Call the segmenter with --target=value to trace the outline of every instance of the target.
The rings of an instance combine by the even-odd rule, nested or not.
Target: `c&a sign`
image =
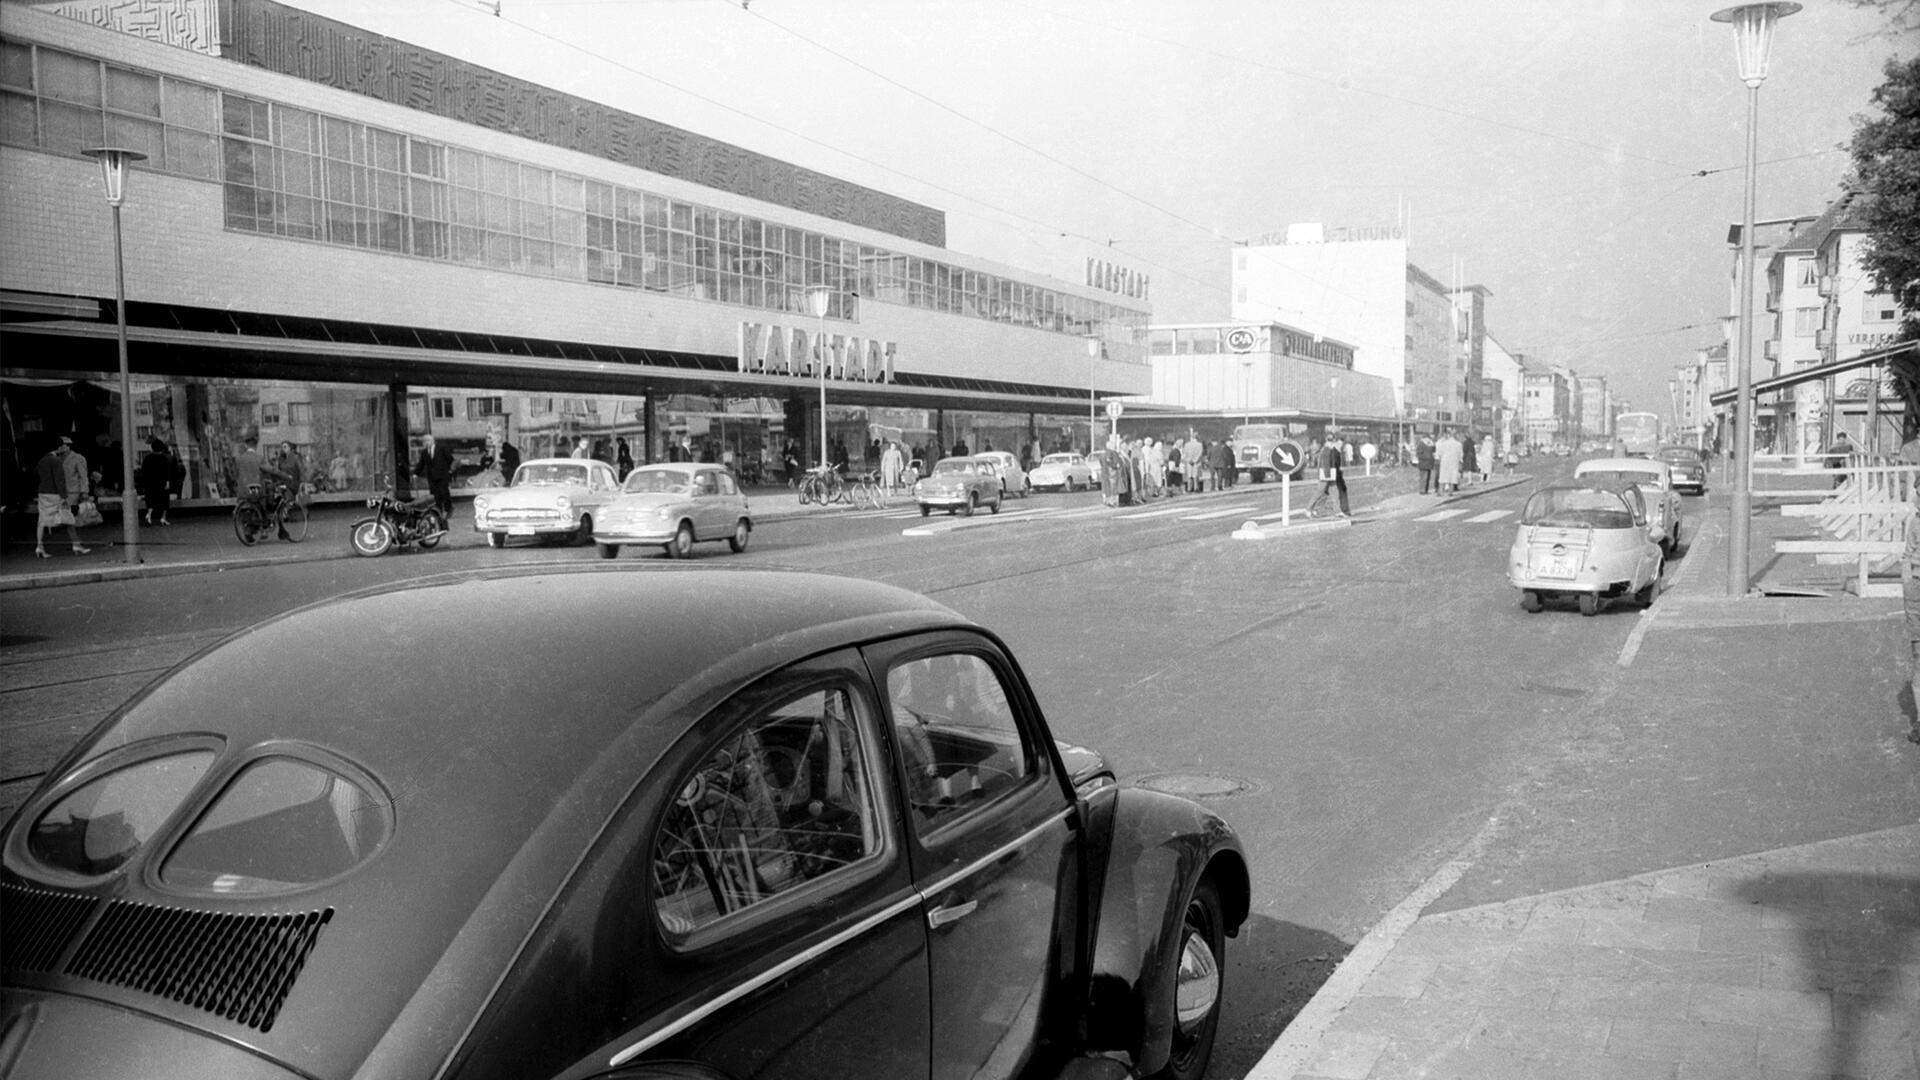
[[[737,370],[743,373],[758,373],[815,378],[819,375],[813,366],[816,342],[822,346],[828,380],[891,383],[894,379],[896,342],[831,333],[824,335],[805,327],[743,321],[739,327]]]

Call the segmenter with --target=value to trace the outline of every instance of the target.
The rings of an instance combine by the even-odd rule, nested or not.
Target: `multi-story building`
[[[1794,227],[1791,234],[1769,249],[1766,264],[1765,308],[1772,316],[1754,375],[1755,379],[1806,369],[1822,362],[1818,342],[1824,322],[1824,300],[1818,289],[1819,277],[1812,229],[1807,227],[1813,219],[1804,218],[1785,223]],[[1817,453],[1826,444],[1823,436],[1829,404],[1824,381],[1815,380],[1783,390],[1778,402],[1779,426],[1784,443],[1779,449],[1788,454]]]
[[[1465,406],[1459,391],[1460,348],[1455,303],[1448,287],[1412,264],[1406,265],[1407,291],[1405,326],[1405,369],[1400,398],[1407,418],[1417,421],[1455,419]]]
[[[1581,375],[1575,377],[1575,386],[1579,404],[1580,425],[1577,439],[1582,442],[1595,442],[1611,439],[1613,435],[1612,419],[1615,414],[1606,375]]]
[[[1266,236],[1232,252],[1230,313],[1235,321],[1260,324],[1276,321],[1305,327],[1354,344],[1354,371],[1385,378],[1404,391],[1409,308],[1409,279],[1405,231],[1398,227],[1364,228],[1331,228],[1314,223],[1290,225],[1283,234]]]
[[[1149,328],[1149,348],[1153,376],[1151,393],[1136,400],[1142,403],[1197,411],[1236,414],[1310,413],[1361,421],[1394,420],[1395,386],[1390,379],[1354,370],[1355,347],[1347,343],[1279,323],[1258,324],[1226,323],[1155,325]]]
[[[1528,444],[1542,450],[1571,443],[1574,434],[1571,402],[1576,399],[1571,389],[1571,381],[1556,367],[1529,363],[1522,356],[1523,419]]]
[[[1088,400],[1149,391],[1147,276],[1095,256],[1072,281],[951,251],[941,210],[267,0],[69,0],[58,5],[0,4],[0,337],[9,452],[33,455],[57,433],[114,462],[117,444],[148,431],[171,442],[189,469],[189,500],[230,494],[232,453],[244,438],[292,441],[317,464],[337,461],[372,485],[429,430],[446,436],[473,463],[489,441],[512,439],[527,457],[584,435],[599,456],[624,437],[642,462],[687,439],[754,465],[791,441],[807,459],[867,456],[880,439],[1012,447],[1085,417]],[[123,431],[116,406],[115,245],[98,166],[83,153],[110,140],[146,154],[128,180],[123,211],[127,330],[137,421]]]
[[[1467,421],[1479,429],[1490,428],[1494,422],[1493,406],[1479,396],[1483,375],[1486,328],[1486,302],[1492,292],[1480,284],[1460,287],[1451,294],[1456,314],[1456,346],[1455,375]]]
[[[1524,442],[1526,438],[1522,407],[1524,384],[1521,365],[1517,357],[1506,350],[1490,332],[1485,336],[1483,358],[1484,385],[1498,384],[1499,412],[1495,429],[1499,434],[1503,453],[1517,442]],[[1487,400],[1491,402],[1495,400],[1490,395]]]
[[[1893,343],[1902,315],[1894,294],[1878,289],[1862,258],[1868,241],[1862,197],[1848,191],[1806,229],[1806,241],[1814,252],[1815,291],[1822,300],[1823,319],[1814,341],[1822,364],[1834,364]],[[1877,369],[1847,372],[1826,380],[1825,391],[1832,402],[1823,436],[1830,440],[1835,431],[1844,430],[1862,445],[1868,445],[1869,412],[1892,424],[1881,433],[1896,444],[1900,430],[1899,399],[1885,392],[1883,374]]]

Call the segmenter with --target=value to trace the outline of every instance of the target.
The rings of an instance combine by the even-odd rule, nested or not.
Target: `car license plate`
[[[529,525],[510,525],[507,530],[508,536],[531,536],[535,534],[535,529]]]
[[[1567,557],[1550,557],[1536,561],[1535,571],[1541,576],[1555,578],[1571,578],[1575,576],[1575,571],[1572,559]]]

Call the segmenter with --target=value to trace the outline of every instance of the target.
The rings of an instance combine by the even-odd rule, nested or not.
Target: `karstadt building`
[[[889,440],[932,457],[947,446],[1087,445],[1088,400],[1148,393],[1149,279],[1095,256],[1064,278],[950,251],[941,210],[268,0],[9,0],[0,12],[0,357],[10,470],[29,465],[55,437],[70,435],[113,488],[122,439],[163,438],[187,467],[187,501],[230,498],[233,456],[246,440],[293,445],[323,496],[346,498],[384,484],[429,431],[454,445],[462,476],[476,476],[502,442],[529,458],[585,444],[608,461],[621,441],[637,461],[730,454],[750,476],[777,462],[789,444],[803,460],[870,461]],[[122,233],[134,431],[121,430],[117,373],[114,241],[99,168],[83,151],[107,144],[146,154],[127,180]]]

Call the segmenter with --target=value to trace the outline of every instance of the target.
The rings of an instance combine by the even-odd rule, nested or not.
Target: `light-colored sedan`
[[[1028,476],[1013,453],[1001,451],[983,451],[973,456],[991,467],[1000,478],[1003,496],[1031,497],[1032,489]]]
[[[624,544],[662,545],[669,558],[688,558],[696,542],[725,540],[734,553],[745,551],[751,535],[752,523],[747,499],[733,474],[722,465],[690,463],[647,465],[629,472],[618,498],[603,509],[592,534],[601,558],[614,559]]]
[[[974,456],[944,458],[935,463],[930,473],[915,484],[914,495],[923,517],[928,515],[935,509],[943,509],[950,514],[957,512],[970,516],[981,506],[987,506],[997,515],[1004,497],[1000,476],[992,464]]]
[[[1537,490],[1527,501],[1509,555],[1509,582],[1521,591],[1521,608],[1538,613],[1547,601],[1559,597],[1575,597],[1582,615],[1595,616],[1606,599],[1629,596],[1644,607],[1653,604],[1664,567],[1663,551],[1647,534],[1646,499],[1639,485],[1586,478]]]
[[[502,548],[511,537],[529,537],[585,542],[593,532],[595,515],[618,494],[619,483],[611,465],[595,460],[564,458],[544,458],[521,463],[507,488],[483,492],[473,498],[474,530],[486,534],[489,547]]]
[[[1098,471],[1078,452],[1059,452],[1046,455],[1041,462],[1029,475],[1031,486],[1036,489],[1059,489],[1070,491],[1098,485]]]
[[[1574,478],[1637,484],[1645,493],[1649,536],[1666,552],[1671,553],[1679,546],[1681,531],[1681,504],[1670,466],[1665,462],[1650,458],[1634,457],[1593,458],[1576,466]]]

